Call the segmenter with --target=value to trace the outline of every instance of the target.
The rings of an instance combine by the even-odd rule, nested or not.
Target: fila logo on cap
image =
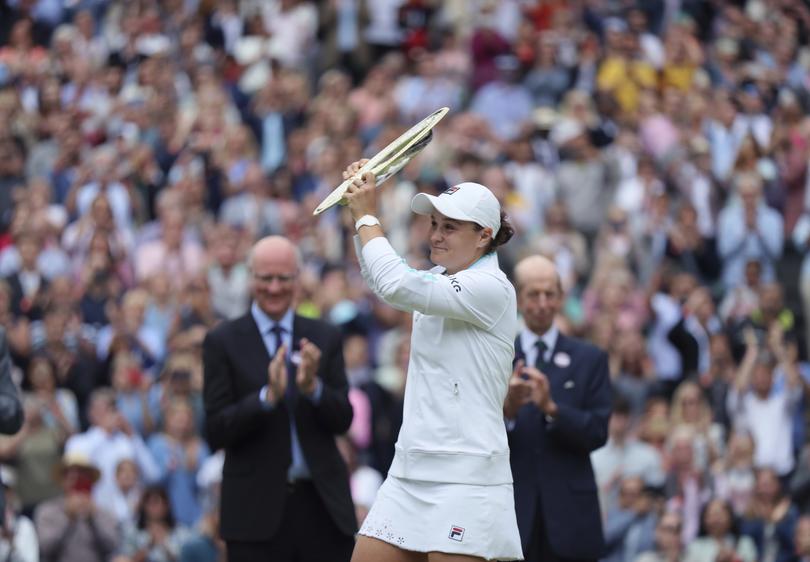
[[[451,526],[449,537],[451,539],[460,542],[462,542],[463,537],[465,530],[464,528],[457,526]]]
[[[458,191],[461,188],[458,186],[452,186],[445,190],[442,194],[445,194],[450,195]]]

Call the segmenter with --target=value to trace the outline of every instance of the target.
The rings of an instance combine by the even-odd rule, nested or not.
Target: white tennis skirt
[[[522,548],[516,520],[512,484],[477,485],[426,482],[399,478],[389,475],[379,490],[374,503],[362,525],[359,534],[382,540],[403,549],[420,552],[437,552],[475,556],[490,560],[523,560]]]

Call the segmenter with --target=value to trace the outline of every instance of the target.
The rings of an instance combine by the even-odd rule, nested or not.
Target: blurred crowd
[[[346,164],[377,152],[423,116],[444,105],[450,108],[428,147],[381,190],[381,221],[395,248],[415,267],[426,266],[426,221],[408,208],[415,192],[437,193],[462,180],[482,182],[497,194],[518,232],[499,257],[506,272],[523,256],[539,252],[556,261],[567,295],[561,326],[609,351],[615,399],[608,444],[593,455],[611,561],[810,561],[810,329],[810,118],[810,7],[802,0],[643,0],[1,0],[0,19],[0,324],[6,328],[27,417],[21,433],[0,440],[3,483],[13,496],[0,537],[0,557],[10,560],[202,561],[224,559],[216,528],[222,453],[210,450],[203,435],[201,341],[220,319],[240,317],[249,307],[248,247],[261,236],[280,233],[297,243],[305,260],[297,311],[341,326],[355,422],[339,443],[351,470],[357,517],[364,518],[391,460],[401,416],[411,318],[374,300],[361,280],[351,243],[353,224],[341,208],[313,218],[312,210],[340,181]]]

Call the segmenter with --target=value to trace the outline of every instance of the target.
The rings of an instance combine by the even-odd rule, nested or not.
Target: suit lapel
[[[243,352],[246,364],[261,367],[256,369],[255,372],[251,368],[251,375],[266,382],[267,374],[266,368],[270,361],[270,357],[262,337],[257,326],[249,311],[246,315],[237,320],[238,331],[240,335],[240,348]]]
[[[547,367],[547,374],[551,386],[552,396],[557,397],[561,397],[565,394],[570,393],[570,389],[565,388],[566,383],[570,384],[569,381],[573,372],[573,360],[572,351],[569,339],[560,332]],[[566,365],[564,357],[568,359],[568,363]]]
[[[296,314],[293,318],[292,350],[296,351],[300,351],[300,347],[299,343],[302,338],[306,338],[311,341],[311,336],[308,323],[305,318]]]

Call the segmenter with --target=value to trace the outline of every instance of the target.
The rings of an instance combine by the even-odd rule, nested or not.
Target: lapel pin
[[[554,363],[559,367],[564,368],[568,367],[571,363],[571,358],[567,353],[563,352],[558,352],[554,357]]]
[[[564,387],[565,389],[569,389],[574,388],[575,384],[573,380],[569,380],[565,382]]]

